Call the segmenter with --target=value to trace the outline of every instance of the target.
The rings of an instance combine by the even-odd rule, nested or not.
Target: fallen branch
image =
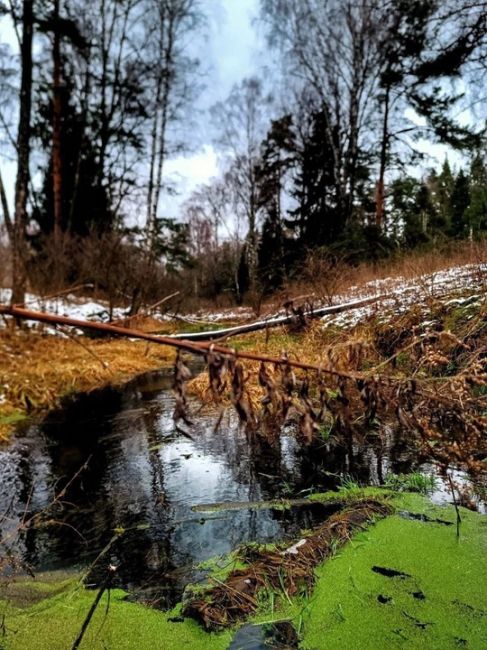
[[[215,512],[226,511],[249,510],[272,509],[285,509],[300,506],[312,506],[315,504],[321,504],[324,502],[317,499],[313,500],[304,498],[286,499],[281,499],[265,501],[231,502],[218,502],[210,504],[198,504],[191,507],[191,510],[195,512]],[[335,500],[326,501],[326,505],[333,505],[343,501],[338,498]]]
[[[170,336],[171,338],[192,341],[206,341],[248,333],[293,323],[296,318],[295,314],[279,316],[247,324],[215,330],[192,333],[182,333]],[[329,306],[313,310],[306,311],[301,315],[306,319],[310,319],[319,318],[328,315],[335,314],[365,306],[388,297],[387,295],[379,295],[344,304]]]

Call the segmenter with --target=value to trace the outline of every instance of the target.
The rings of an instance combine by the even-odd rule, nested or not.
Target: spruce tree
[[[468,222],[466,212],[470,202],[469,180],[461,168],[455,180],[451,198],[451,225],[450,232],[453,237],[462,238],[468,236]]]
[[[477,153],[472,160],[470,170],[470,203],[466,211],[465,216],[469,231],[473,235],[477,235],[483,231],[487,231],[487,169],[483,158],[481,154]]]

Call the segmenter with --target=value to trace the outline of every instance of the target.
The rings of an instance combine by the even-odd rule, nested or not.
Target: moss
[[[478,650],[487,647],[487,588],[483,577],[487,571],[487,542],[485,517],[463,509],[460,541],[456,539],[455,527],[403,518],[400,513],[383,520],[359,535],[333,559],[317,569],[317,584],[303,619],[304,629],[303,648],[311,650],[322,648],[347,648],[361,650],[384,648],[427,648],[431,650],[464,647]],[[397,499],[398,508],[454,522],[456,513],[452,507],[434,507],[420,495],[404,495]],[[371,569],[375,566],[393,569],[407,575],[388,577]]]
[[[394,494],[390,490],[379,487],[361,487],[355,485],[351,487],[341,487],[336,491],[332,491],[321,493],[316,493],[309,495],[308,499],[311,501],[317,501],[325,503],[334,503],[334,502],[347,504],[360,499],[367,498],[387,498]]]
[[[9,404],[3,408],[0,405],[0,440],[7,439],[9,434],[13,430],[14,426],[26,418],[27,414],[22,412],[18,409],[12,408]]]
[[[91,650],[104,648],[122,650],[152,650],[158,648],[205,650],[209,647],[216,650],[227,649],[232,636],[230,632],[210,635],[192,621],[179,619],[179,608],[166,613],[126,601],[126,594],[121,590],[111,590],[109,600],[106,592],[102,598],[80,646],[81,650]],[[46,598],[27,609],[22,609],[4,601],[0,602],[6,634],[2,640],[2,647],[6,650],[64,650],[71,647],[95,598],[95,592],[75,587],[72,583],[70,591]]]

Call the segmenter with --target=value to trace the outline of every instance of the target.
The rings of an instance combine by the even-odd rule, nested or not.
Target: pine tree
[[[450,232],[453,237],[462,238],[468,236],[468,220],[466,214],[467,209],[470,203],[470,199],[469,180],[461,168],[455,180],[451,198],[451,223]]]

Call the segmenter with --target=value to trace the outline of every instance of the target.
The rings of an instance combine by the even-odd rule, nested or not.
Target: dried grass
[[[242,369],[230,355],[208,357],[209,375],[201,374],[189,384],[189,390],[206,403],[233,404],[242,423],[258,435],[269,437],[278,435],[285,422],[294,422],[303,442],[308,443],[326,428],[349,445],[361,440],[370,430],[379,433],[384,424],[398,426],[426,456],[446,467],[452,464],[461,464],[474,474],[486,470],[482,459],[487,452],[486,428],[487,346],[487,302],[464,310],[455,303],[436,300],[429,304],[427,314],[419,307],[388,319],[381,319],[379,314],[348,330],[325,328],[314,322],[300,336],[284,331],[252,335],[252,352],[281,356],[283,349],[292,350],[288,358],[321,366],[324,373],[293,371],[284,365],[247,363]],[[327,375],[327,369],[344,373],[342,377]],[[243,337],[235,344],[248,346],[249,340]]]
[[[5,439],[12,428],[11,420],[18,414],[38,412],[58,405],[62,397],[77,392],[84,392],[110,384],[121,383],[140,373],[171,364],[174,360],[174,351],[162,346],[146,344],[145,342],[116,339],[80,337],[80,344],[73,338],[65,338],[25,331],[15,331],[1,330],[0,336],[0,439]]]

